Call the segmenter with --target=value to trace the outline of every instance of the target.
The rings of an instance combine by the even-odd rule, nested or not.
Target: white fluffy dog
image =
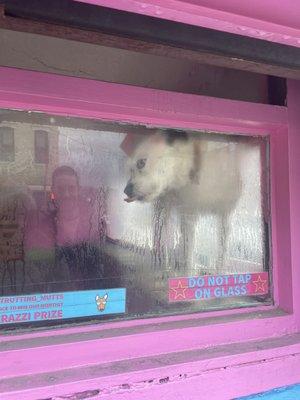
[[[197,272],[194,267],[192,254],[194,249],[195,227],[199,215],[213,214],[218,216],[219,226],[218,239],[219,243],[218,260],[215,271],[220,273],[224,263],[228,233],[228,219],[241,194],[241,181],[237,145],[226,140],[215,140],[208,137],[208,135],[190,136],[184,133],[171,131],[164,133],[159,131],[147,138],[137,146],[129,161],[130,173],[130,178],[124,191],[127,196],[126,201],[154,202],[158,204],[164,204],[164,208],[176,207],[181,220],[182,234],[185,243],[184,247],[186,252],[185,257],[186,265],[190,272]],[[201,246],[200,242],[197,246]]]

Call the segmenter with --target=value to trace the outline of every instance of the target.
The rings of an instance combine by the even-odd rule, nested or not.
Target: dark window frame
[[[49,135],[47,131],[43,130],[35,130],[34,133],[34,158],[36,163],[43,164],[48,164],[49,162]],[[41,138],[42,137],[46,138],[45,145],[46,146],[40,146],[42,145],[38,144],[39,138],[39,134]]]
[[[0,162],[13,162],[15,159],[15,133],[14,128],[7,126],[1,126],[0,129]],[[11,143],[9,144],[5,144],[4,142],[4,138],[5,134],[9,134]]]

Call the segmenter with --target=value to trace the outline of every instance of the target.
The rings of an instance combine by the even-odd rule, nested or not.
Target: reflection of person
[[[53,290],[66,290],[90,287],[90,282],[97,276],[101,275],[101,266],[99,260],[99,243],[100,239],[99,224],[100,216],[95,213],[95,208],[96,198],[95,193],[91,190],[85,194],[79,183],[79,178],[74,169],[68,166],[60,166],[54,170],[52,177],[52,184],[50,197],[46,212],[40,214],[37,219],[35,228],[29,234],[31,237],[29,248],[38,250],[40,255],[40,250],[54,250],[54,265],[50,268],[47,280],[53,282]],[[60,281],[64,281],[63,287],[57,284]]]
[[[79,179],[77,174],[71,167],[65,166],[61,166],[54,171],[52,177],[52,188],[51,199],[55,222],[55,232],[56,236],[55,241],[58,246],[67,245],[73,245],[80,242],[89,241],[95,238],[95,234],[92,230],[92,198],[83,198],[80,194]]]
[[[97,233],[93,225],[93,220],[97,219],[93,212],[94,196],[83,196],[79,183],[79,178],[76,172],[70,166],[61,166],[54,170],[52,177],[52,188],[49,209],[52,216],[52,226],[54,229],[54,236],[53,238],[56,250],[56,257],[53,281],[60,275],[63,280],[70,280],[68,287],[75,289],[90,287],[90,282],[98,275],[99,261],[99,248],[95,245],[97,240]]]
[[[80,188],[78,176],[74,169],[68,166],[62,166],[55,169],[52,176],[52,184],[50,197],[45,211],[41,211],[30,219],[27,234],[27,248],[52,249],[56,246],[69,246],[84,242],[95,242],[99,240],[99,236],[97,233],[97,218],[94,205],[96,197],[94,192],[90,190],[86,195],[83,195],[83,190]]]

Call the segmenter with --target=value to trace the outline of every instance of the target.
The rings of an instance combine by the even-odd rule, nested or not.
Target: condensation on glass
[[[80,119],[6,110],[0,112],[0,286],[1,296],[124,287],[127,291],[126,315],[117,318],[183,313],[266,304],[271,302],[271,293],[261,296],[245,296],[209,299],[198,301],[169,303],[168,298],[168,282],[169,278],[270,271],[268,142],[266,138],[164,129]]]

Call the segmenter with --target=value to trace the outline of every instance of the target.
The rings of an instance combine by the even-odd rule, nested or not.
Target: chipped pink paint
[[[148,320],[120,321],[83,326],[67,327],[22,333],[14,332],[0,337],[0,346],[13,345],[17,349],[0,352],[0,374],[2,379],[11,378],[10,386],[0,392],[2,400],[44,398],[56,395],[64,395],[99,387],[108,397],[123,390],[122,399],[158,398],[183,398],[196,399],[200,390],[213,400],[232,397],[269,389],[277,385],[296,383],[300,375],[299,367],[300,341],[297,336],[293,345],[287,343],[286,334],[294,338],[300,327],[300,267],[300,210],[299,206],[300,192],[300,141],[299,128],[300,82],[289,81],[288,108],[161,91],[0,67],[0,107],[22,110],[46,112],[52,114],[140,123],[170,127],[213,130],[226,133],[268,135],[271,143],[272,247],[274,306],[242,310],[230,310],[190,315],[153,318]],[[98,367],[106,363],[112,366],[106,376],[92,378],[89,371],[76,378],[77,368]],[[254,340],[274,340],[278,338],[278,344],[269,344],[265,351],[254,349],[246,350]],[[218,347],[206,353],[206,358],[193,359],[193,351],[219,345],[225,348],[218,354]],[[137,369],[133,371],[121,371],[113,366],[123,360],[130,360]],[[59,384],[51,385],[54,372],[68,370],[67,380]],[[149,359],[165,355],[165,365],[151,364]],[[16,382],[23,377],[26,381],[27,391],[17,390]],[[170,360],[174,353],[182,354],[182,360],[172,364]],[[62,342],[49,344],[54,337]],[[142,367],[139,361],[140,357],[146,357]],[[39,379],[39,384],[31,383],[34,378]],[[33,340],[40,340],[39,345],[34,345]],[[234,383],[238,378],[239,382],[238,389]],[[93,333],[93,339],[85,339]],[[238,351],[232,343],[240,346]],[[73,340],[71,334],[78,335]]]
[[[262,0],[245,1],[241,0],[148,0],[75,0],[83,2],[150,16],[184,23],[222,31],[297,47],[300,47],[300,2],[296,0]]]

